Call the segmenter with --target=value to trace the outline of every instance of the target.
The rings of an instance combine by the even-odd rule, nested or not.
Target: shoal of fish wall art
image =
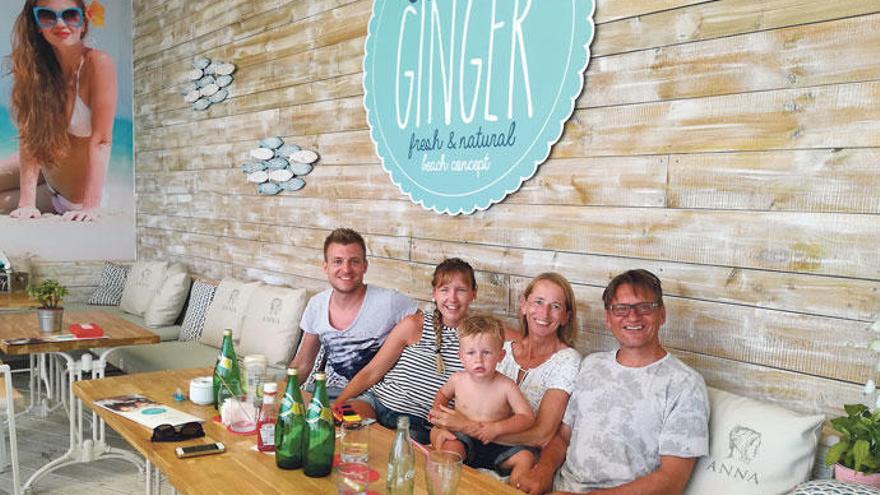
[[[186,81],[181,88],[184,101],[192,105],[192,109],[198,111],[205,110],[213,104],[221,103],[229,97],[229,87],[234,80],[233,74],[237,68],[234,64],[217,60],[212,60],[203,56],[197,56],[193,61],[191,70],[187,71],[183,77]]]
[[[259,195],[275,195],[282,191],[296,191],[302,189],[305,185],[304,177],[312,171],[313,165],[319,158],[316,152],[309,150],[305,150],[294,144],[285,144],[281,137],[274,136],[265,138],[259,141],[259,147],[251,150],[249,154],[249,160],[240,166],[241,171],[245,174],[247,182],[255,184]]]

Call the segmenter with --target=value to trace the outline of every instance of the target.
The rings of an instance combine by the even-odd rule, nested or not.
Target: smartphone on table
[[[218,442],[213,443],[184,447],[177,447],[175,451],[177,458],[185,458],[208,455],[221,453],[225,452],[225,444]]]

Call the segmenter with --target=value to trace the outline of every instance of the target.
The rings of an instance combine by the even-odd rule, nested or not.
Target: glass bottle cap
[[[326,373],[320,372],[314,374],[315,381],[316,380],[326,380]]]
[[[290,376],[298,376],[298,370],[295,368],[288,368],[287,370],[287,374]]]

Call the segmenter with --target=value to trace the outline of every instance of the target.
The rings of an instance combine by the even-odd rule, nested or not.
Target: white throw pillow
[[[242,355],[251,354],[260,354],[265,355],[269,363],[287,365],[292,357],[300,336],[299,324],[308,299],[307,290],[264,286],[256,289],[252,294],[242,323],[240,351]]]
[[[174,273],[189,273],[186,265],[182,263],[174,263],[169,265],[166,271],[166,276],[169,276]]]
[[[190,276],[186,273],[170,273],[165,279],[162,285],[150,302],[144,316],[146,326],[152,328],[173,325],[180,315],[187,298],[191,282]]]
[[[711,414],[709,455],[700,458],[694,469],[692,477],[685,491],[685,495],[763,495],[786,494],[809,477],[815,456],[821,426],[825,418],[820,415],[801,415],[778,406],[708,387]]]
[[[245,283],[236,279],[226,278],[221,281],[208,308],[205,319],[205,324],[198,342],[219,348],[222,343],[224,329],[231,329],[233,333],[233,338],[237,343],[241,339],[241,321],[246,309],[252,292],[262,284],[259,282]]]
[[[156,261],[152,262],[139,261],[130,267],[120,303],[120,310],[143,317],[152,299],[161,286],[165,278],[168,267],[167,262]]]

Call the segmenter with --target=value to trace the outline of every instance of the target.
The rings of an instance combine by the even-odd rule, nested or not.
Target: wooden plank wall
[[[583,352],[611,347],[612,339],[602,325],[601,290],[614,273],[643,266],[659,274],[666,285],[669,319],[662,336],[669,348],[701,372],[712,385],[800,410],[837,414],[842,403],[862,400],[861,384],[873,375],[878,355],[869,350],[869,324],[880,317],[880,177],[880,3],[855,0],[599,0],[596,13],[597,31],[584,91],[551,157],[521,191],[487,211],[455,218],[428,213],[404,198],[382,170],[370,141],[362,103],[361,68],[370,0],[135,0],[135,116],[139,257],[186,261],[196,273],[212,277],[233,276],[319,288],[326,285],[320,268],[322,239],[333,228],[349,224],[366,234],[371,254],[368,282],[395,287],[422,300],[428,298],[432,266],[445,256],[463,256],[479,268],[479,308],[513,318],[520,291],[531,276],[550,269],[563,273],[575,284],[581,317],[579,347]],[[258,197],[237,168],[260,137],[275,135],[319,152],[321,160],[301,192]],[[238,64],[232,99],[205,112],[191,111],[178,92],[182,75],[197,54]]]

